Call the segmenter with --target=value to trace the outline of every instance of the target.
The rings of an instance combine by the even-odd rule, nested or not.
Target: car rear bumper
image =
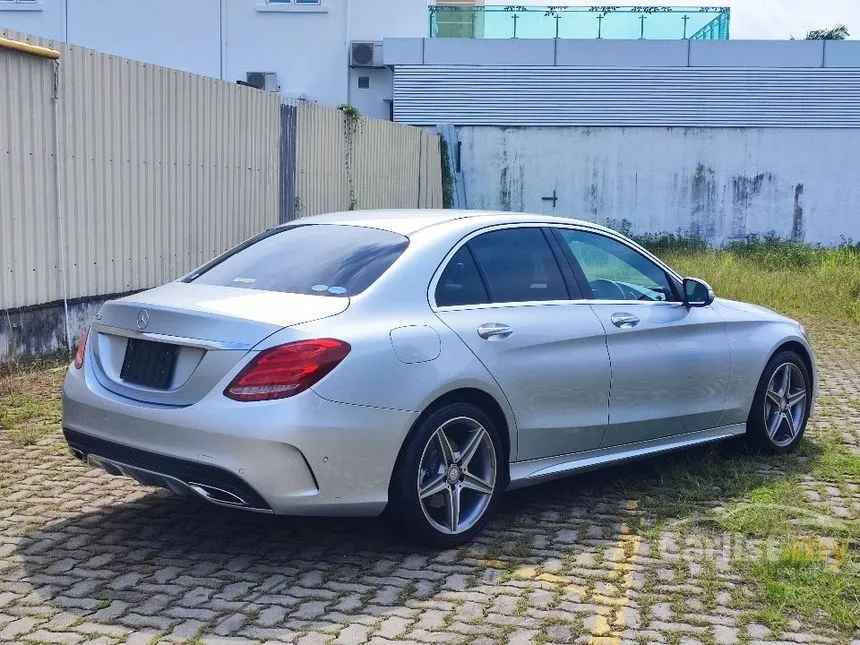
[[[84,463],[101,468],[112,475],[123,475],[133,478],[143,485],[164,487],[182,495],[193,495],[216,504],[261,512],[272,512],[271,508],[261,495],[246,482],[232,473],[219,467],[162,455],[130,447],[65,428],[63,433],[73,455]]]
[[[296,515],[378,515],[387,503],[389,480],[401,445],[417,413],[329,402],[309,390],[291,399],[245,404],[225,398],[217,388],[192,406],[170,407],[135,402],[110,392],[100,385],[85,363],[84,369],[70,369],[63,388],[63,426],[66,439],[76,456],[111,473],[131,476],[144,484],[162,486],[180,493],[190,493],[218,504],[250,510]]]

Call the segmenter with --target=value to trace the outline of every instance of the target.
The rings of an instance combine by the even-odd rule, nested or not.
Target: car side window
[[[435,298],[437,306],[457,306],[477,304],[485,304],[489,302],[487,291],[468,247],[463,245],[451,259],[442,274],[436,287]]]
[[[543,232],[539,228],[524,227],[497,230],[479,235],[468,243],[485,281],[490,301],[494,303],[506,303],[559,300],[570,299],[561,271]]]
[[[677,300],[676,293],[665,271],[658,265],[634,249],[612,238],[594,233],[569,229],[556,229],[583,271],[596,300],[607,300],[673,301]]]

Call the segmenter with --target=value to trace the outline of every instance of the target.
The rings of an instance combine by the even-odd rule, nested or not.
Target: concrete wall
[[[428,32],[427,0],[323,0],[319,6],[270,3],[263,0],[41,0],[34,4],[0,3],[0,27],[91,48],[124,57],[229,81],[244,80],[247,71],[276,71],[284,95],[304,94],[331,107],[350,101],[365,114],[379,118],[390,118],[391,77],[390,70],[349,70],[347,43],[351,40],[381,40],[388,35],[419,38]],[[370,89],[358,89],[356,77],[371,75]]]
[[[461,127],[459,133],[468,207],[558,214],[599,222],[629,220],[636,233],[682,232],[697,233],[717,244],[755,233],[775,232],[780,236],[814,243],[837,244],[845,237],[860,241],[860,182],[856,181],[860,158],[860,129],[646,128],[527,128]],[[543,200],[555,193],[558,201]]]

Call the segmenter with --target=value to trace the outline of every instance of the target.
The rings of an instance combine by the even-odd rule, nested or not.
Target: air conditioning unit
[[[277,72],[246,72],[246,84],[257,89],[266,91],[275,92],[279,91]]]
[[[378,41],[353,41],[350,46],[350,67],[373,68],[383,67],[382,43]]]

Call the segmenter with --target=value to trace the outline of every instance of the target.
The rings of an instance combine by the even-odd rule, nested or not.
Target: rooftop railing
[[[730,8],[712,6],[688,7],[589,6],[585,7],[550,6],[496,5],[477,6],[447,5],[440,3],[429,8],[430,38],[518,38],[529,39],[554,38],[577,39],[690,39],[727,40],[729,36]]]

